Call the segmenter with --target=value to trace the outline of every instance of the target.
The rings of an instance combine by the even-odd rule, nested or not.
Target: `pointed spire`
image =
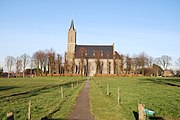
[[[74,31],[74,23],[72,18],[71,23],[70,29],[73,29]]]

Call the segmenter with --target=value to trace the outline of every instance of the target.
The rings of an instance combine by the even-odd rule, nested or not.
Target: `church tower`
[[[72,60],[74,56],[76,43],[76,31],[74,27],[74,23],[72,19],[71,22],[71,23],[68,33],[68,38],[67,51],[66,60]]]

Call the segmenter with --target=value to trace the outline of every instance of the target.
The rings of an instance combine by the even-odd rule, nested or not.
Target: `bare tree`
[[[24,54],[20,56],[22,63],[23,73],[23,77],[25,77],[25,70],[27,65],[28,65],[30,58],[30,56],[25,53]]]
[[[100,61],[101,57],[101,52],[100,51],[96,51],[96,55],[95,53],[96,59],[96,74],[97,74],[101,73],[100,69],[101,63]]]
[[[89,76],[90,72],[91,64],[89,61],[89,58],[86,54],[86,76]]]
[[[118,66],[117,57],[116,53],[114,54],[113,55],[113,63],[114,65],[113,66],[114,74],[118,74]]]
[[[36,51],[33,55],[32,59],[33,59],[36,66],[38,76],[40,72],[41,76],[43,74],[43,70],[44,70],[44,74],[46,74],[46,69],[48,61],[49,50],[48,52],[47,50],[45,51],[40,50]]]
[[[126,62],[126,74],[129,74],[131,71],[132,63],[132,59],[128,56],[130,55],[126,55],[126,60],[125,58]]]
[[[44,57],[42,65],[44,72],[44,73],[47,77],[47,72],[48,60],[48,54],[45,50],[44,52]]]
[[[20,76],[19,75],[22,69],[22,61],[20,57],[18,56],[17,56],[15,61],[16,67],[16,76]]]
[[[12,68],[15,62],[15,58],[12,56],[7,56],[5,59],[7,70],[8,68],[8,79],[10,76],[11,71],[12,73]]]
[[[143,52],[141,53],[140,53],[138,57],[139,57],[139,62],[138,62],[142,70],[142,75],[144,75],[144,69],[147,64],[147,55]]]
[[[66,74],[67,73],[68,65],[68,61],[66,57],[67,55],[67,53],[65,51],[64,58],[64,62],[63,73]],[[48,66],[49,66],[49,65],[48,64]]]
[[[119,75],[117,74],[121,73],[121,55],[117,52],[115,52],[114,57],[114,74],[115,74]]]
[[[176,64],[179,70],[180,68],[180,58],[178,58],[176,62]]]
[[[55,51],[52,49],[51,48],[48,52],[48,62],[50,71],[49,71],[51,75],[52,76],[55,71]]]
[[[135,73],[137,68],[136,63],[136,61],[134,57],[130,58],[132,59],[132,71],[134,75]]]
[[[120,56],[120,60],[121,64],[120,62],[120,68],[121,74],[124,73],[124,57],[122,53]]]
[[[92,67],[91,61],[90,63],[88,58],[87,62],[88,60],[88,64],[87,67],[88,65],[87,71],[88,69],[88,73],[86,74],[90,75],[91,71],[91,65]]]
[[[161,58],[157,57],[159,58],[155,58],[154,61],[154,63],[158,65],[161,65]]]
[[[31,77],[33,74],[33,68],[35,65],[34,64],[33,57],[31,57],[30,62],[30,69],[31,67],[30,71]]]
[[[36,68],[37,72],[36,70],[37,75],[39,75],[39,52],[37,51],[33,54],[32,58],[34,62],[35,66],[36,64]]]
[[[73,58],[71,68],[71,73],[74,74],[75,68],[75,54],[73,54]]]
[[[164,55],[162,56],[161,56],[160,60],[160,64],[161,64],[164,70],[166,70],[168,67],[169,66],[171,65],[170,61],[172,61],[172,58],[170,56]]]
[[[154,61],[155,64],[153,65],[156,70],[156,76],[159,76],[159,72],[158,68],[159,70],[159,65],[161,65],[161,58],[157,57],[159,58],[155,58]]]
[[[39,58],[40,70],[41,70],[40,73],[42,76],[43,72],[43,66],[44,68],[44,72],[46,72],[46,65],[45,64],[47,60],[46,57],[46,53],[43,51],[39,51]]]
[[[138,74],[138,72],[137,67],[138,69],[137,60],[137,56],[134,54],[132,58],[132,62],[133,70],[133,74]]]
[[[109,65],[110,52],[108,51],[106,52],[107,62],[107,74],[110,74],[110,63]]]
[[[85,57],[85,53],[86,49],[84,48],[80,48],[79,52],[80,56],[80,70],[81,76],[84,76],[84,66],[85,62],[84,61]]]
[[[147,58],[147,64],[149,67],[153,65],[153,57],[149,56]]]
[[[57,58],[58,68],[58,72],[61,76],[62,70],[62,55],[58,54],[58,60]]]
[[[88,76],[90,72],[91,63],[90,65],[89,61],[89,57],[86,49],[85,52],[85,59],[86,63],[85,68],[85,76]]]

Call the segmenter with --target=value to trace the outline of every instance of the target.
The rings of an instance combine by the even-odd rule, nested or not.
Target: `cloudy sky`
[[[38,50],[43,50],[53,48],[58,53],[64,54],[66,50],[68,29],[69,29],[71,19],[73,19],[75,24],[75,28],[77,32],[77,44],[111,44],[115,43],[115,48],[118,52],[131,55],[141,53],[139,52],[144,52],[150,56],[155,57],[159,57],[163,55],[170,55],[173,59],[173,67],[176,67],[174,63],[180,56],[180,0],[0,0],[0,67],[4,67],[4,60],[6,56],[12,56],[16,57],[21,55],[24,53],[31,55]]]

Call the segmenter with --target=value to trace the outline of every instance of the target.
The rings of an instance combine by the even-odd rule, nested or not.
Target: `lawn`
[[[9,78],[11,79],[4,78],[0,78],[0,119],[5,120],[6,120],[6,113],[10,111],[14,111],[14,118],[18,120],[24,120],[28,118],[28,103],[30,99],[31,101],[31,118],[34,120],[39,120],[44,117],[47,117],[53,119],[67,119],[68,116],[70,112],[71,111],[79,92],[82,88],[84,84],[83,79],[84,78],[78,77],[36,77],[32,78]],[[60,89],[61,91],[61,86],[63,86],[64,96],[63,100],[61,97]],[[72,82],[74,87],[72,89]]]
[[[178,78],[171,78],[139,77],[109,77],[111,78],[105,77],[95,77],[94,80],[91,80],[90,98],[91,100],[91,110],[97,120],[124,120],[122,119],[130,120],[134,120],[137,116],[138,109],[137,108],[138,103],[144,103],[146,108],[150,109],[155,111],[155,115],[158,117],[161,117],[166,120],[176,120],[180,118],[180,79]],[[121,103],[118,107],[118,97],[117,99],[118,91],[118,86],[121,92]],[[110,93],[110,95],[107,95],[107,84],[109,85]]]

